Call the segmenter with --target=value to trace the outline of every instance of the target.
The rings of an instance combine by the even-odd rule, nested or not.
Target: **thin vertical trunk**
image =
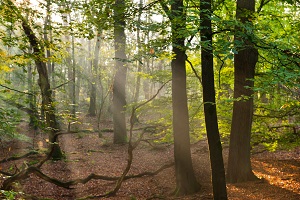
[[[36,93],[33,90],[33,83],[32,68],[32,64],[30,63],[27,68],[27,81],[29,94],[28,97],[29,106],[30,110],[29,119],[29,126],[35,129],[35,131],[38,127],[38,115],[36,105],[36,99],[35,95],[31,95]],[[30,53],[31,49],[31,47],[29,50]]]
[[[127,72],[126,59],[125,48],[126,44],[125,27],[125,0],[116,0],[114,10],[114,35],[115,57],[116,73],[114,78],[113,87],[113,113],[114,135],[114,143],[126,143],[127,138],[126,123],[125,115],[126,107],[125,109],[126,103],[126,95],[125,89]]]
[[[97,94],[96,94],[97,80],[99,78],[98,71],[99,55],[100,51],[101,37],[101,30],[100,30],[97,35],[95,47],[94,54],[94,59],[93,59],[91,72],[92,72],[91,88],[90,91],[91,91],[90,96],[90,101],[88,113],[89,116],[96,116],[96,98]]]
[[[44,23],[44,41],[49,44],[49,40],[48,33],[50,30],[49,31],[50,23],[50,8],[51,0],[47,0],[46,3],[46,15]],[[46,49],[47,66],[48,74],[50,78],[52,74],[51,60],[50,62],[50,59],[51,53],[49,48]]]
[[[237,52],[234,56],[234,98],[244,98],[241,100],[235,101],[233,105],[233,112],[231,129],[230,140],[228,164],[227,180],[232,183],[249,181],[250,180],[255,180],[256,178],[252,171],[250,156],[250,147],[251,131],[253,111],[253,90],[251,89],[254,85],[253,79],[254,79],[255,66],[258,59],[258,51],[251,45],[251,41],[241,37],[235,36],[235,41],[243,40],[245,47]],[[236,18],[243,23],[251,23],[251,16],[250,14],[254,12],[255,4],[255,0],[237,0],[237,13]],[[238,30],[247,33],[242,28],[238,28]]]
[[[208,46],[202,46],[201,51],[202,80],[205,121],[210,154],[211,165],[212,173],[213,195],[215,200],[227,199],[226,183],[225,178],[225,172],[223,158],[222,153],[222,149],[219,132],[216,108],[216,106],[214,80],[213,59],[212,38],[211,20],[210,18],[212,10],[211,7],[211,0],[203,0],[200,4],[200,18],[201,20],[200,25],[202,29],[200,30],[201,38],[201,43]]]
[[[51,62],[51,82],[52,88],[55,88],[56,87],[55,76],[55,62]],[[50,31],[50,39],[51,43],[53,42],[52,39],[53,38],[52,35],[52,31]],[[55,90],[54,89],[52,95],[53,97],[54,100],[56,96]]]
[[[72,61],[71,76],[72,80],[71,85],[71,97],[72,107],[71,112],[74,118],[76,115],[76,87],[75,83],[76,75],[76,68],[75,51],[75,40],[74,35],[73,33],[71,38],[72,48]]]
[[[142,66],[141,65],[142,60],[141,53],[141,47],[140,34],[141,16],[142,12],[143,0],[140,0],[139,5],[139,12],[137,26],[137,41],[138,55],[137,72],[137,76],[135,92],[134,97],[134,102],[138,102],[138,100],[140,92],[141,79],[140,74]]]
[[[144,95],[145,99],[149,99],[150,97],[150,81],[147,79],[146,78],[143,82],[143,87]],[[146,59],[146,70],[145,68],[147,74],[148,73],[150,72],[150,58],[148,57],[144,58]],[[150,35],[149,37],[149,33],[148,31],[146,38],[147,36],[147,41],[149,41]],[[148,18],[150,16],[147,16],[147,20]]]

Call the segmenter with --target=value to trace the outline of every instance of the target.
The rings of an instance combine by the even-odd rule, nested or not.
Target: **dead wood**
[[[1,160],[0,163],[4,163],[9,161],[13,161],[28,157],[28,156],[33,155],[35,155],[39,153],[36,151],[31,151],[23,155],[19,156],[14,156],[7,158]]]
[[[170,80],[166,82],[157,90],[156,94],[146,101],[132,108],[132,110],[130,118],[130,126],[129,135],[128,154],[127,164],[121,176],[117,181],[115,188],[107,193],[103,195],[97,196],[100,197],[107,197],[116,195],[119,190],[120,189],[122,184],[125,179],[125,178],[131,167],[133,160],[133,153],[134,149],[138,146],[142,139],[145,132],[144,130],[141,135],[139,137],[136,142],[133,142],[133,130],[135,122],[136,110],[141,107],[152,101],[152,100],[156,98],[156,97],[163,88]]]
[[[12,184],[17,181],[27,178],[29,174],[34,174],[40,178],[46,181],[61,187],[68,189],[73,189],[70,187],[79,184],[84,184],[94,179],[95,180],[115,181],[120,179],[120,177],[111,177],[107,176],[99,175],[93,173],[83,179],[77,179],[65,182],[63,182],[57,179],[53,178],[50,177],[43,173],[39,168],[34,166],[31,166],[27,168],[14,175],[4,172],[0,171],[0,172],[5,175],[11,176],[11,177],[5,180],[1,189],[5,190],[9,190]],[[157,170],[153,172],[144,172],[139,174],[126,176],[123,177],[122,181],[125,180],[136,178],[141,178],[145,176],[154,176],[158,174],[164,170],[173,166],[174,164],[175,163],[170,163],[165,165],[164,165]]]

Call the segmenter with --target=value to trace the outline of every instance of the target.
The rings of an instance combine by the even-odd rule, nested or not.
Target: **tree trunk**
[[[189,124],[189,119],[187,103],[186,78],[186,70],[185,61],[186,59],[184,42],[185,38],[183,31],[186,31],[186,13],[182,0],[175,0],[171,5],[171,11],[164,2],[160,2],[164,10],[168,16],[171,22],[172,36],[172,44],[174,56],[171,63],[172,73],[172,96],[173,118],[174,146],[175,169],[176,181],[176,188],[175,195],[181,195],[196,193],[200,188],[200,186],[196,180],[192,164],[190,147]]]
[[[27,68],[27,76],[28,90],[30,94],[28,96],[28,100],[30,112],[29,117],[29,126],[33,128],[35,131],[38,127],[38,114],[36,106],[36,96],[31,94],[35,94],[35,92],[33,90],[32,70],[32,66],[31,63],[30,63]]]
[[[141,78],[140,74],[142,67],[141,65],[142,61],[141,43],[140,34],[141,16],[142,12],[143,0],[140,0],[139,5],[139,11],[137,27],[137,43],[138,53],[137,70],[137,75],[136,86],[134,96],[134,102],[138,102],[140,92]]]
[[[255,180],[256,178],[252,171],[250,156],[250,147],[251,131],[253,111],[253,90],[251,89],[254,85],[253,79],[254,79],[255,66],[258,59],[258,51],[252,46],[250,41],[244,38],[243,39],[245,43],[245,47],[237,52],[234,56],[234,98],[242,98],[242,100],[234,101],[230,140],[228,164],[227,180],[232,183],[249,181],[250,180]],[[254,12],[255,2],[254,0],[237,0],[237,14],[236,18],[243,23],[251,23],[251,16],[248,14]],[[235,35],[235,41],[239,41],[242,39]],[[246,33],[246,30],[237,30],[242,32]]]
[[[214,79],[213,60],[212,37],[211,20],[210,18],[212,10],[211,7],[211,0],[202,0],[200,6],[200,20],[201,18],[200,26],[203,28],[200,30],[201,38],[201,43],[204,43],[208,46],[202,46],[201,51],[202,80],[205,121],[210,154],[211,165],[212,173],[213,195],[215,200],[227,199],[226,183],[225,178],[225,172],[223,158],[222,153],[222,149],[219,132],[218,125],[215,96]]]
[[[90,101],[88,113],[89,116],[96,116],[96,96],[97,96],[96,92],[96,88],[98,76],[98,72],[99,54],[100,50],[101,34],[101,30],[100,30],[97,35],[95,48],[94,53],[94,57],[92,67],[92,75],[91,86]]]
[[[29,41],[29,42],[33,49],[34,59],[37,69],[39,76],[38,83],[41,91],[42,101],[42,107],[44,108],[46,120],[46,124],[49,129],[49,135],[50,149],[52,149],[52,153],[51,155],[52,159],[61,159],[63,156],[61,150],[54,137],[59,128],[56,118],[54,105],[52,99],[52,92],[50,88],[49,80],[48,76],[47,67],[45,61],[45,50],[43,45],[41,44],[26,20],[21,14],[17,8],[12,1],[8,1],[9,5],[16,13],[21,21],[22,26],[23,30]]]
[[[125,27],[125,0],[116,0],[114,10],[114,37],[115,57],[115,61],[116,73],[114,78],[113,87],[113,109],[112,107],[113,114],[114,136],[114,143],[126,143],[127,137],[126,124],[125,115],[126,107],[125,109],[126,103],[126,95],[125,89],[127,72],[126,59],[125,48],[126,44]]]
[[[73,33],[71,37],[72,47],[72,63],[71,72],[71,76],[70,78],[72,79],[71,84],[71,97],[72,107],[71,112],[74,118],[76,117],[76,102],[77,104],[76,97],[76,81],[75,83],[76,75],[76,68],[75,51],[75,40],[74,35]],[[71,16],[70,19],[71,21]]]

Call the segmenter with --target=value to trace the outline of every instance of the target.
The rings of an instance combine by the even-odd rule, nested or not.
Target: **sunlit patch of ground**
[[[290,152],[286,151],[279,151],[274,153],[266,152],[265,153],[253,156],[252,163],[252,167],[255,175],[261,179],[261,181],[256,181],[243,183],[233,184],[228,184],[229,199],[238,200],[238,199],[253,200],[261,199],[268,200],[296,200],[300,199],[300,161],[298,157],[299,149]]]
[[[257,176],[266,180],[269,184],[274,185],[278,187],[283,188],[290,191],[295,193],[300,194],[300,166],[300,160],[294,160],[279,160],[273,161],[275,160],[257,161],[253,161],[253,165],[257,168],[262,170],[260,170],[254,171]]]

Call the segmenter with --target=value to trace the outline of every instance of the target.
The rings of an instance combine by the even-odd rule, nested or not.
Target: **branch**
[[[68,189],[73,189],[70,187],[79,184],[84,184],[94,179],[95,180],[99,180],[114,181],[119,179],[119,177],[112,177],[93,174],[93,173],[83,179],[77,179],[65,182],[63,182],[57,179],[53,178],[50,177],[43,173],[38,167],[31,166],[23,170],[15,175],[14,175],[1,171],[0,172],[1,173],[5,175],[11,176],[11,177],[5,180],[1,189],[8,190],[11,185],[14,181],[20,180],[26,177],[31,174],[34,174],[40,178],[46,181],[61,187]],[[174,165],[173,161],[172,163],[166,164],[161,167],[155,171],[153,172],[144,172],[139,174],[126,176],[125,175],[124,180],[126,180],[134,178],[140,178],[146,176],[152,176],[156,175],[162,171],[173,166]]]
[[[223,30],[219,30],[211,33],[211,37],[212,36],[216,34],[223,33],[221,32],[234,31],[230,29],[221,29]]]
[[[5,163],[5,162],[18,160],[29,156],[31,155],[35,155],[39,153],[36,151],[31,151],[23,155],[19,156],[13,156],[9,158],[6,158],[0,161],[0,163]]]
[[[284,125],[273,126],[269,127],[270,132],[272,129],[289,128],[292,128],[293,129],[293,133],[296,134],[297,134],[297,130],[299,129],[300,125],[296,124],[282,124]]]
[[[264,6],[272,0],[261,0],[260,4],[256,12],[259,13],[260,13],[263,7]]]
[[[135,113],[137,109],[152,101],[159,93],[166,84],[172,80],[169,80],[166,82],[158,89],[156,94],[151,97],[151,98],[135,107],[132,108],[132,111],[130,119],[130,129],[129,138],[128,151],[127,149],[128,155],[127,164],[121,176],[118,180],[114,189],[111,191],[101,196],[114,196],[118,192],[121,187],[122,184],[126,177],[126,176],[130,169],[132,164],[133,158],[133,151],[138,145],[141,141],[145,132],[144,130],[138,139],[134,144],[132,141],[133,131],[134,123],[134,119]]]
[[[170,20],[172,21],[174,18],[170,13],[170,10],[167,5],[165,1],[164,0],[160,0],[159,2],[162,8]]]
[[[35,112],[33,110],[19,103],[12,101],[14,100],[6,99],[2,98],[1,100],[8,104],[13,106],[17,108],[22,111],[26,112],[27,114],[31,115]]]
[[[0,84],[0,86],[13,91],[24,94],[29,95],[35,96],[35,94],[27,92],[25,92],[15,89],[9,87],[4,85]]]
[[[156,99],[156,97],[166,84],[170,82],[171,80],[172,79],[169,80],[164,83],[163,84],[157,91],[155,95],[154,95],[149,99],[146,101],[140,104],[136,107],[135,106],[135,110],[136,110],[141,107],[153,100],[155,97]]]
[[[186,60],[190,65],[196,77],[199,81],[201,84],[202,86],[202,81],[200,76],[199,76],[192,63],[189,61],[187,56],[186,55]]]
[[[52,89],[53,90],[55,90],[67,84],[72,81],[74,81],[74,79],[71,79],[66,82],[59,85]]]
[[[13,174],[0,170],[0,173],[7,176],[13,176]]]

